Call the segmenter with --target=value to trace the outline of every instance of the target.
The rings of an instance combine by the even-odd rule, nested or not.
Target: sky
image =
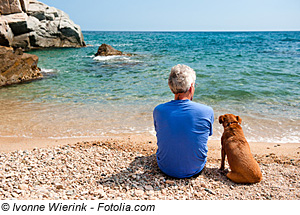
[[[300,30],[300,0],[83,0],[38,0],[48,5],[55,7],[67,13],[74,22],[76,24],[80,25],[81,29],[86,31],[90,30],[107,31],[255,31]]]

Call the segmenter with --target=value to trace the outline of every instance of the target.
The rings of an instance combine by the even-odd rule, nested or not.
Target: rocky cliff
[[[85,46],[85,44],[81,30],[79,26],[73,23],[66,13],[53,7],[48,6],[36,0],[0,0],[0,45],[6,46],[10,46],[15,48],[20,47],[25,50],[36,48],[57,47],[80,47]]]

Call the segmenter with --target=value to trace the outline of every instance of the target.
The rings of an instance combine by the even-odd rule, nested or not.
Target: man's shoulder
[[[158,104],[154,109],[154,111],[156,111],[164,107],[165,106],[164,102],[163,104]]]
[[[191,101],[193,102],[190,102],[191,106],[193,106],[193,107],[204,111],[208,111],[213,113],[213,109],[211,107],[204,104],[199,103],[195,102]]]
[[[204,104],[193,102],[190,104],[193,106],[192,109],[192,113],[194,116],[198,116],[203,119],[204,118],[212,122],[213,122],[214,116],[214,112],[212,108],[211,107]]]
[[[158,104],[154,109],[154,110],[158,110],[168,108],[170,106],[170,102],[165,102],[167,103]]]
[[[171,101],[157,105],[154,109],[154,111],[156,110],[160,110],[167,109],[171,107],[178,107],[182,105],[187,106],[185,105],[189,106],[194,109],[199,110],[200,110],[213,113],[213,109],[211,107],[204,104],[199,103],[191,101],[184,101],[181,103],[177,103],[173,100]]]

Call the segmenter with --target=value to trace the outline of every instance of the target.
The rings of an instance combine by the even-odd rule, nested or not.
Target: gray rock
[[[7,46],[11,46],[15,48],[20,47],[25,50],[37,48],[58,47],[80,47],[85,46],[85,44],[80,27],[73,22],[66,13],[53,7],[50,7],[43,3],[36,0],[6,0],[0,3],[0,11],[4,10],[6,14],[0,16],[0,45]],[[9,4],[19,5],[13,11],[8,9],[8,6],[13,6]]]

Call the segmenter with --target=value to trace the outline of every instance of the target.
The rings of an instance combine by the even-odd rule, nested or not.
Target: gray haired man
[[[174,100],[157,106],[153,112],[154,124],[156,132],[158,149],[156,155],[159,168],[167,175],[177,178],[187,178],[199,174],[205,166],[207,159],[207,144],[208,138],[212,133],[212,127],[214,120],[214,114],[212,108],[192,101],[195,91],[196,72],[188,66],[179,64],[173,67],[169,76],[168,84],[174,95]]]

